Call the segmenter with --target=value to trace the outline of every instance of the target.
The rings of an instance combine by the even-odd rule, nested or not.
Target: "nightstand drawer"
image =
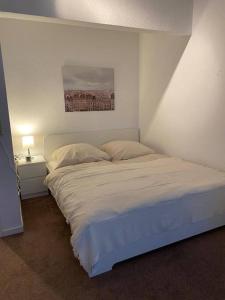
[[[36,164],[24,165],[18,167],[18,173],[19,177],[21,180],[31,178],[45,176],[47,175],[47,171],[46,168],[45,163],[40,163]]]
[[[20,181],[21,194],[22,198],[26,195],[30,195],[34,194],[43,193],[48,191],[47,187],[43,184],[45,177],[35,177],[37,178],[32,178]]]

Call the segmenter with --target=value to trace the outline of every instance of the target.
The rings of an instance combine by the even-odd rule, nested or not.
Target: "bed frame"
[[[115,264],[126,260],[133,257],[141,255],[168,245],[175,243],[214,229],[221,227],[225,225],[225,215],[221,215],[202,221],[197,222],[193,224],[189,224],[172,231],[166,231],[162,233],[152,235],[148,238],[141,239],[131,244],[129,244],[121,248],[117,248],[117,250],[110,253],[103,257],[99,263],[95,265],[91,272],[87,271],[90,278],[94,277],[103,273],[111,271]]]
[[[225,215],[220,215],[212,218],[189,224],[175,230],[162,232],[164,233],[152,235],[151,238],[146,238],[125,246],[126,247],[119,248],[115,251],[111,252],[101,259],[99,263],[94,266],[92,270],[86,270],[90,278],[111,270],[113,266],[117,263],[127,259],[173,243],[193,236],[213,229],[225,225]],[[45,139],[44,147],[45,153],[45,159],[49,160],[52,152],[56,149],[67,144],[83,142],[98,145],[114,139],[123,139],[139,141],[139,129],[120,129],[118,130],[109,130],[97,131],[79,132],[63,134],[56,134],[48,136]],[[208,197],[215,199],[213,200],[224,198],[225,192],[223,188],[215,193]]]

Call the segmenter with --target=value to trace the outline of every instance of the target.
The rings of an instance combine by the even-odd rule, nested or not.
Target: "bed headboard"
[[[54,134],[44,137],[44,155],[47,161],[49,160],[51,155],[53,151],[60,147],[70,144],[77,143],[89,143],[95,145],[99,145],[107,142],[111,140],[123,140],[121,139],[128,140],[139,141],[139,129],[111,129],[113,130],[108,130],[88,131],[78,132],[59,134]]]

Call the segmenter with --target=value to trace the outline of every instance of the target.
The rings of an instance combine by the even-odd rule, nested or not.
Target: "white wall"
[[[43,135],[62,132],[120,128],[138,128],[138,75],[139,39],[137,33],[77,27],[73,26],[24,21],[0,19],[0,38],[2,45],[11,124],[13,134],[20,134],[19,125],[28,124],[33,126],[31,134],[38,135]],[[64,106],[63,86],[61,69],[63,65],[70,65],[72,64],[114,68],[115,74],[115,111],[95,112],[80,112],[66,113]]]
[[[150,136],[151,126],[161,100],[164,96],[165,91],[178,64],[182,54],[189,40],[189,36],[176,36],[163,33],[146,33],[140,35],[140,80],[139,78],[140,86],[140,105],[139,109],[140,115],[139,121],[140,125],[142,139],[148,142],[149,137],[152,143],[152,131]]]
[[[193,0],[108,0],[84,0],[80,1],[76,0],[25,0],[15,1],[1,0],[0,7],[1,11],[11,12],[34,15],[52,17],[80,21],[95,23],[121,26],[151,30],[169,31],[181,33],[191,33],[192,11]]]
[[[140,114],[142,134],[142,141],[151,144],[161,151],[187,159],[203,163],[207,165],[225,170],[225,119],[224,115],[225,109],[225,37],[224,33],[225,23],[225,1],[217,0],[196,0],[194,7],[194,26],[192,35],[183,54],[179,53],[176,59],[174,51],[177,51],[182,44],[178,37],[174,43],[165,40],[164,48],[169,47],[167,51],[160,51],[151,55],[151,45],[154,50],[157,44],[162,46],[164,41],[149,37],[143,36],[141,46],[143,56],[149,51],[150,57],[144,66],[144,60],[142,56],[141,79],[141,103]],[[155,91],[149,96],[146,91],[150,93],[155,70],[158,78],[161,77]],[[152,63],[157,68],[152,68]],[[165,76],[165,72],[169,74],[169,76]],[[173,64],[172,68],[169,61]],[[150,86],[148,91],[147,84]],[[180,59],[178,64],[179,55]]]
[[[6,95],[4,78],[2,61],[1,56],[1,49],[0,52],[0,120],[1,124],[0,147],[0,236],[4,236],[10,234],[21,232],[23,228],[20,209],[20,203],[17,191],[17,182],[12,151],[12,147],[11,136]]]

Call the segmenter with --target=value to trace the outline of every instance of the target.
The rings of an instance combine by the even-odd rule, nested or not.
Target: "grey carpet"
[[[0,300],[12,300],[27,300],[45,299],[49,300],[70,299],[82,300],[91,299],[116,299],[183,300],[225,300],[225,227],[221,228],[181,242],[163,248],[116,265],[111,271],[90,280],[73,255],[70,243],[70,230],[63,217],[51,196],[30,200],[23,201],[23,215],[25,227],[25,233],[0,240]]]

